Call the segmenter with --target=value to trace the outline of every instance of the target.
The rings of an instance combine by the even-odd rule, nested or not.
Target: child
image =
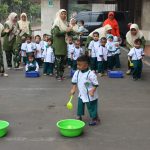
[[[108,51],[106,47],[105,46],[107,42],[107,40],[104,36],[102,39],[101,37],[101,42],[100,40],[101,46],[98,47],[97,54],[98,69],[98,72],[101,77],[107,74],[105,72],[107,69],[107,57]]]
[[[32,36],[28,35],[26,39],[26,42],[22,48],[22,51],[24,51],[26,56],[27,56],[27,59],[30,54],[34,55],[36,50],[35,43],[32,42]]]
[[[75,47],[72,49],[71,54],[71,60],[73,60],[72,70],[73,68],[73,70],[77,70],[77,61],[78,57],[79,57],[83,54],[83,50],[80,46],[81,42],[80,44],[80,40],[76,40],[75,43]]]
[[[109,35],[107,40],[106,47],[108,51],[107,60],[108,68],[109,70],[113,70],[114,63],[113,60],[113,52],[116,50],[115,47],[113,40],[113,35]]]
[[[128,54],[129,58],[128,56],[129,61],[132,61],[133,65],[133,75],[132,73],[133,77],[133,81],[134,79],[135,81],[141,78],[142,68],[142,60],[144,56],[144,52],[142,47],[141,49],[142,40],[141,42],[141,39],[136,39],[134,43],[135,45],[135,47],[130,50]]]
[[[96,72],[97,68],[97,50],[100,45],[99,38],[99,33],[98,32],[94,32],[93,35],[93,39],[90,43],[88,48],[89,52],[89,56],[91,57],[91,70]]]
[[[47,45],[48,34],[47,36],[47,34],[43,34],[43,40],[41,42],[42,47],[43,51],[44,49]]]
[[[80,20],[78,24],[79,26],[78,31],[81,35],[82,34],[86,32],[88,32],[88,31],[84,26],[84,20]]]
[[[35,42],[36,52],[35,57],[37,62],[40,68],[41,66],[42,68],[42,53],[43,51],[41,41],[41,37],[38,35],[36,35],[35,38]]]
[[[74,95],[78,87],[79,92],[78,103],[78,111],[77,113],[78,119],[82,120],[82,116],[84,115],[84,108],[85,104],[86,104],[88,111],[92,120],[91,121],[89,124],[90,125],[95,125],[100,121],[98,117],[98,110],[97,112],[98,104],[98,95],[97,91],[98,83],[97,77],[93,71],[89,70],[89,64],[90,60],[88,56],[82,55],[84,56],[80,56],[77,60],[77,63],[78,69],[75,73],[72,79],[72,84],[73,84],[72,88],[70,92],[71,95]]]
[[[54,51],[52,47],[52,44],[53,42],[51,38],[50,38],[46,41],[48,41],[47,46],[45,48],[43,52],[44,63],[44,67],[43,71],[44,75],[48,75],[52,76],[53,74],[54,62],[55,60]]]
[[[28,56],[28,60],[26,64],[26,67],[25,68],[26,72],[34,71],[38,72],[39,70],[39,66],[37,62],[36,62],[33,54],[29,54]]]
[[[117,36],[114,36],[114,41],[113,39],[115,47],[115,51],[111,54],[113,54],[114,64],[114,65],[116,68],[120,68],[121,67],[119,55],[120,55],[120,51],[119,40]]]
[[[25,52],[26,48],[26,39],[25,37],[22,41],[21,49],[21,53],[22,61],[23,65],[26,65],[27,60],[26,51]]]
[[[67,61],[68,65],[68,68],[71,68],[72,64],[71,56],[71,52],[74,48],[73,38],[70,36],[68,38],[68,43],[67,47],[68,57]]]

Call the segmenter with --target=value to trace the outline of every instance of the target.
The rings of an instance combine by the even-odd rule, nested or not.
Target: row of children
[[[98,32],[94,32],[93,35],[93,40],[89,43],[88,50],[88,54],[90,58],[90,66],[92,71],[98,72],[100,76],[101,76],[105,75],[107,70],[113,70],[114,67],[119,68],[120,68],[120,57],[119,59],[120,52],[120,48],[118,40],[118,37],[113,36],[111,35],[107,35],[107,38],[103,37],[99,40],[99,34]],[[77,70],[77,58],[84,54],[84,52],[80,45],[80,40],[76,40],[74,43],[72,37],[69,37],[68,40],[68,65],[70,69],[70,66],[73,70]]]
[[[32,38],[31,36],[27,36],[26,40],[23,44],[22,42],[21,50],[21,54],[24,65],[26,65],[26,71],[38,71],[40,66],[41,67],[42,67],[44,61],[44,64],[43,71],[44,75],[53,75],[54,62],[55,60],[54,49],[52,47],[52,39],[45,36],[44,41],[41,41],[41,37],[38,35],[36,35],[35,38],[35,42],[36,43],[32,42]]]

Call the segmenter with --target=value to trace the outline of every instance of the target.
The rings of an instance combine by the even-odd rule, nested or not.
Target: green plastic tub
[[[0,138],[5,136],[6,135],[8,131],[9,123],[6,121],[0,120]]]
[[[57,126],[59,129],[61,135],[68,137],[75,137],[80,136],[83,132],[83,131],[85,124],[83,121],[72,119],[68,119],[64,120],[61,120],[57,122]]]

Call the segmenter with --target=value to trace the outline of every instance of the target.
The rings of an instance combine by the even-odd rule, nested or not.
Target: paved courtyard
[[[28,79],[24,77],[23,71],[19,71],[9,70],[9,78],[0,78],[0,118],[10,122],[10,127],[8,135],[4,138],[0,139],[0,150],[91,150],[95,149],[100,150],[150,150],[150,66],[144,64],[143,74],[143,78],[136,82],[132,80],[130,76],[126,76],[122,79],[111,79],[107,77],[99,78],[100,87],[99,88],[99,113],[102,121],[101,125],[94,127],[90,127],[86,125],[84,133],[82,136],[75,138],[67,138],[60,136],[56,124],[57,121],[63,119],[76,117],[76,105],[77,101],[75,97],[73,101],[74,105],[74,110],[70,111],[66,109],[65,105],[68,100],[68,95],[71,85],[69,78],[62,82],[58,82],[54,78],[42,76],[42,77],[35,79]],[[122,65],[122,70],[126,72],[126,52],[122,51],[121,59]],[[84,120],[88,123],[88,114],[86,114]],[[65,74],[68,75],[68,69]],[[148,62],[150,59],[146,58]]]

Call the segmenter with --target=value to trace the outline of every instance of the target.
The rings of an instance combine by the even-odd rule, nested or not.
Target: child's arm
[[[38,72],[39,70],[39,66],[37,62],[36,63],[36,70],[34,71]]]
[[[77,85],[75,84],[74,84],[71,89],[70,91],[70,95],[74,95],[77,89]]]
[[[26,64],[25,69],[27,73],[28,71],[28,64]]]

